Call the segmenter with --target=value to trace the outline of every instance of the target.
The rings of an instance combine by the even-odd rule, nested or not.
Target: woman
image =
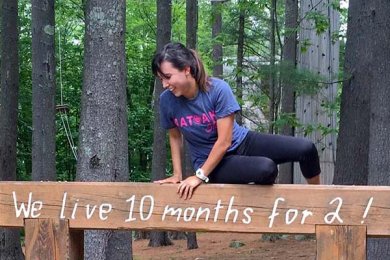
[[[305,139],[286,136],[263,134],[251,131],[236,124],[234,115],[240,108],[228,84],[220,79],[207,77],[203,64],[194,50],[188,49],[180,43],[169,43],[159,52],[155,55],[152,64],[153,74],[161,80],[165,90],[160,97],[160,114],[162,127],[168,129],[173,165],[173,176],[165,179],[156,181],[156,183],[180,183],[178,190],[180,197],[191,198],[195,188],[203,182],[243,184],[253,182],[257,184],[273,184],[277,176],[277,164],[287,162],[298,161],[304,176],[309,184],[319,184],[320,180],[319,176],[320,172],[318,153],[313,143]],[[181,156],[182,135],[188,143],[194,168],[196,171],[195,175],[182,180]]]

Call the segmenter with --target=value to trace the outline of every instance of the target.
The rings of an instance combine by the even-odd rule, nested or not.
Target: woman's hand
[[[154,183],[162,184],[167,183],[173,183],[175,184],[180,182],[181,180],[182,179],[178,176],[172,175],[174,176],[169,177],[165,179],[159,180],[154,181]]]
[[[178,193],[180,197],[183,197],[184,195],[184,199],[191,199],[191,198],[196,187],[200,185],[203,181],[198,178],[199,177],[193,176],[191,176],[189,177],[183,181],[180,182],[177,193]]]

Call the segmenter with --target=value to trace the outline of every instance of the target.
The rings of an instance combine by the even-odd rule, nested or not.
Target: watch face
[[[205,176],[202,170],[203,169],[198,169],[196,172],[196,176],[203,181],[207,182],[208,180],[207,176]]]
[[[197,177],[203,180],[204,178],[204,176],[202,176],[201,172],[198,172],[197,170],[196,175]]]

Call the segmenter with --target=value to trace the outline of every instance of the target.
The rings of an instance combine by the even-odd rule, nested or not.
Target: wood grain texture
[[[0,182],[0,226],[11,227],[23,227],[23,218],[40,218],[69,219],[69,228],[74,229],[142,229],[212,231],[259,233],[315,233],[315,225],[366,225],[368,236],[390,236],[390,187],[303,185],[278,185],[268,186],[209,184],[200,186],[191,200],[185,200],[177,196],[177,184],[162,185],[147,183],[78,183],[34,182]],[[21,209],[22,202],[27,210],[30,195],[30,211],[26,210],[17,217],[16,211]],[[31,212],[33,201],[36,211]],[[39,211],[39,201],[43,203]],[[368,211],[365,209],[372,201]]]
[[[56,244],[54,232],[55,224],[53,219],[25,219],[25,231],[26,235],[25,237],[26,259],[30,260],[49,259],[56,259]]]
[[[336,259],[349,260],[366,260],[366,226],[343,226],[321,225],[316,226],[317,248],[317,260],[332,260]]]
[[[60,260],[76,260],[83,259],[83,231],[75,230],[76,231],[71,231],[67,220],[51,219],[44,219],[38,218],[36,219],[25,219],[25,255],[27,260],[53,259]]]

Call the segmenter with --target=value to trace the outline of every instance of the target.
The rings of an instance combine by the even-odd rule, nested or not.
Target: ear
[[[184,69],[184,71],[186,75],[190,75],[191,70],[189,66],[186,66]]]

